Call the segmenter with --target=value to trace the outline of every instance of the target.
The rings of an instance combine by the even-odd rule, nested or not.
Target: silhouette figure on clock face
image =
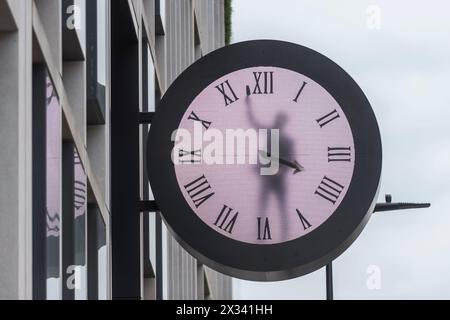
[[[288,121],[288,117],[285,113],[281,112],[276,115],[275,120],[272,125],[264,125],[260,122],[255,117],[251,100],[247,96],[247,118],[253,128],[257,130],[264,129],[270,130],[279,129],[279,168],[277,173],[273,175],[260,175],[260,165],[256,173],[260,176],[259,199],[259,211],[257,215],[265,219],[267,215],[267,207],[269,200],[276,201],[278,206],[283,233],[288,234],[289,225],[284,216],[287,214],[286,201],[287,178],[293,174],[293,170],[291,164],[297,166],[296,173],[302,170],[301,166],[295,161],[294,163],[290,162],[292,155],[295,154],[293,140],[283,134],[283,130],[286,126]],[[274,160],[271,156],[272,145],[271,144],[271,135],[269,134],[267,138],[267,150],[260,150],[259,155],[269,159],[272,161]]]

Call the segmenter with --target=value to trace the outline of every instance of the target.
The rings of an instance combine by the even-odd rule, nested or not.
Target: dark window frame
[[[88,125],[105,125],[105,111],[106,87],[98,82],[98,0],[88,0],[86,3],[86,61],[87,75],[86,73],[87,81],[86,90],[87,98],[87,119]]]
[[[45,300],[47,297],[47,286],[46,281],[47,277],[46,268],[46,197],[47,190],[46,185],[46,113],[47,103],[46,86],[47,70],[45,65],[41,64],[33,64],[33,102],[32,111],[33,115],[32,119],[33,143],[32,152],[33,162],[32,175],[33,179],[32,194],[32,233],[33,243],[32,247],[33,275],[33,299],[38,300]]]
[[[63,285],[62,296],[63,300],[75,300],[75,290],[68,287],[67,284],[68,278],[72,275],[67,273],[68,267],[75,265],[74,250],[74,188],[74,149],[75,147],[73,142],[63,142],[62,151],[62,231],[62,264],[63,268],[62,281]]]
[[[75,0],[62,0],[62,7],[61,5],[62,13],[62,43],[63,61],[84,61],[85,57],[83,51],[76,29],[69,29],[67,26],[67,22],[71,14],[67,13],[67,9],[71,6],[75,5]],[[80,14],[84,14],[82,11]],[[88,2],[93,0],[89,0]]]

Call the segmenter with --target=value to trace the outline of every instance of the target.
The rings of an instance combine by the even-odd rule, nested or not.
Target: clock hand
[[[304,167],[301,166],[297,161],[298,160],[290,161],[289,161],[279,157],[272,157],[279,160],[279,163],[294,169],[293,175],[294,174],[296,174],[300,172],[304,171]],[[266,159],[271,160],[272,158],[271,154],[260,150],[259,152],[262,157]]]

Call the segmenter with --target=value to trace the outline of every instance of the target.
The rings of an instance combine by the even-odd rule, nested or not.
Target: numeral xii
[[[253,94],[273,94],[274,92],[274,82],[273,78],[274,72],[253,72],[254,78],[256,82],[253,92]]]

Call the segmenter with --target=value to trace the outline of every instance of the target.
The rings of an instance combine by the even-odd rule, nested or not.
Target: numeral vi
[[[266,218],[264,219],[260,217],[257,218],[258,230],[258,236],[257,240],[272,240],[270,226],[269,222],[269,218]]]

